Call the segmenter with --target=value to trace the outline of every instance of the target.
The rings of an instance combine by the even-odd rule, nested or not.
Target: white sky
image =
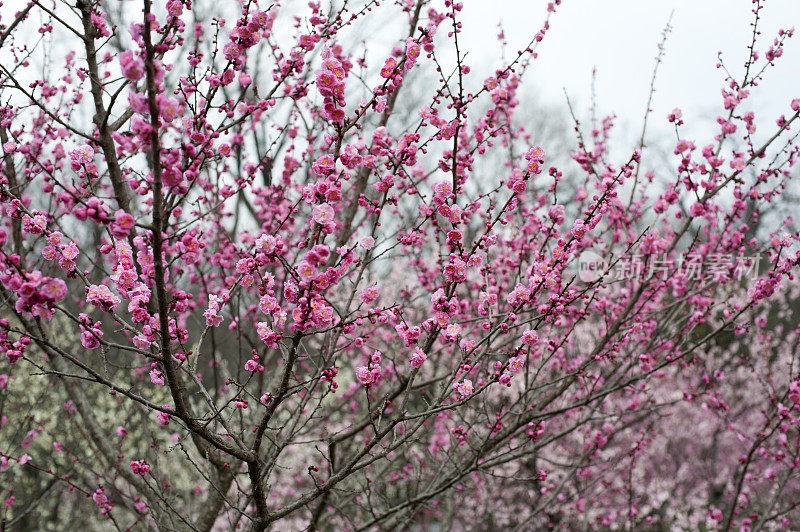
[[[699,130],[706,131],[721,110],[723,72],[715,68],[718,51],[723,51],[726,65],[735,76],[741,74],[751,35],[752,5],[750,0],[564,0],[551,20],[551,28],[539,49],[540,55],[525,81],[546,103],[565,106],[564,88],[580,114],[590,105],[592,67],[597,67],[596,93],[600,111],[617,113],[621,125],[630,125],[630,138],[638,138],[658,43],[671,12],[673,30],[668,38],[665,57],[659,71],[650,124],[654,131],[667,129],[666,114],[674,107],[682,108],[688,126],[691,120],[705,123]],[[547,0],[463,0],[464,39],[477,74],[496,62],[498,56],[497,23],[502,22],[511,51],[522,49],[542,24]],[[798,27],[798,31],[787,45],[783,56],[758,90],[753,93],[753,104],[765,112],[755,117],[764,132],[780,114],[789,113],[789,101],[800,96],[800,0],[768,0],[761,12],[761,41],[757,48],[763,55],[780,28]]]

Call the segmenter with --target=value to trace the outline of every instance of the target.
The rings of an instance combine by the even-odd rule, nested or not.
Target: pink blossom
[[[120,302],[120,298],[114,295],[106,285],[90,285],[87,290],[86,297],[86,301],[107,311],[113,311]]]
[[[380,72],[381,76],[385,78],[391,77],[393,72],[397,65],[397,60],[391,57],[386,59],[385,63]]]
[[[278,241],[274,236],[264,234],[259,237],[256,241],[256,249],[264,253],[268,254],[273,252],[276,248]]]
[[[100,342],[95,334],[93,334],[94,331],[83,330],[85,331],[81,332],[80,339],[82,346],[87,349],[95,349],[100,346]]]
[[[250,372],[263,372],[265,367],[258,363],[258,357],[254,355],[254,358],[246,361],[245,365],[245,369]]]
[[[532,330],[527,330],[523,332],[522,337],[523,343],[529,346],[535,345],[539,342],[539,338],[537,333]]]
[[[427,358],[427,355],[418,347],[416,347],[414,352],[409,359],[410,365],[411,363],[412,368],[419,368]]]
[[[560,225],[560,224],[564,223],[565,217],[565,210],[563,205],[554,205],[549,208],[548,213],[549,218],[556,224]]]
[[[120,66],[124,77],[130,81],[136,82],[144,77],[145,71],[144,62],[130,50],[125,50],[120,55]]]
[[[375,242],[374,238],[370,236],[365,236],[367,237],[362,238],[359,243],[359,247],[366,250],[372,249],[373,245],[374,247]]]
[[[366,304],[370,304],[378,298],[379,292],[377,285],[372,286],[367,288],[361,291],[360,297],[362,301]]]
[[[151,369],[150,374],[149,372],[151,382],[156,385],[161,386],[165,385],[164,375],[159,370],[155,369]]]
[[[406,62],[405,69],[410,70],[416,62],[420,55],[421,51],[421,47],[413,38],[409,37],[406,41]]]
[[[150,466],[143,460],[138,460],[136,461],[131,461],[129,466],[132,472],[139,475],[144,476],[149,472]]]
[[[111,231],[114,236],[118,238],[126,238],[134,227],[135,221],[132,215],[120,209],[121,210],[116,211],[114,220],[110,226]]]
[[[471,380],[467,379],[459,383],[455,383],[453,386],[454,389],[459,396],[459,399],[463,399],[472,394],[473,392],[473,385]]]
[[[90,163],[93,159],[94,155],[94,151],[92,147],[88,145],[81,145],[74,149],[69,153],[71,159],[74,163],[83,164]]]
[[[312,211],[313,219],[315,222],[321,225],[325,225],[333,221],[334,217],[334,211],[333,207],[326,203],[324,203],[314,207]]]
[[[159,425],[164,426],[168,425],[170,421],[171,416],[169,413],[158,411],[156,414],[156,418]],[[170,405],[164,405],[165,408],[170,408]]]
[[[373,376],[371,372],[368,367],[364,366],[359,366],[361,367],[356,368],[356,375],[359,382],[364,386],[370,385],[373,381]]]
[[[513,357],[509,360],[508,367],[509,372],[513,374],[519,372],[523,368],[524,364],[524,359],[520,356],[516,356],[518,357]]]
[[[281,335],[273,331],[269,324],[265,322],[260,322],[256,324],[256,330],[259,337],[268,347],[277,347],[277,342],[281,337]]]

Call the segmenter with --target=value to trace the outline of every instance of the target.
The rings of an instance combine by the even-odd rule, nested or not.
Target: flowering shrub
[[[759,37],[759,0],[746,67],[726,74],[721,113],[711,138],[687,138],[680,109],[665,117],[675,128],[670,167],[649,167],[644,140],[617,160],[611,117],[587,129],[576,120],[577,145],[563,165],[518,115],[520,85],[561,1],[546,4],[547,20],[528,44],[485,80],[472,75],[459,44],[461,3],[441,1],[262,3],[127,2],[106,10],[105,3],[78,0],[76,9],[36,1],[0,20],[0,135],[2,143],[0,262],[3,307],[0,326],[0,475],[4,498],[3,525],[178,530],[279,530],[624,528],[742,529],[795,528],[800,524],[800,371],[798,367],[798,234],[794,220],[769,215],[793,183],[799,98],[776,121],[755,115],[748,102],[794,32],[781,30],[765,44]],[[390,49],[352,44],[382,13],[400,22]]]

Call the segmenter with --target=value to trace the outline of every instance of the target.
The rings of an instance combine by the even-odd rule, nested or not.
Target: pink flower
[[[358,147],[351,145],[346,145],[341,151],[340,158],[342,162],[347,168],[352,169],[358,166],[362,162],[362,158],[358,151]]]
[[[691,205],[689,209],[689,213],[692,217],[696,217],[703,216],[706,211],[703,203],[700,202],[696,202]]]
[[[120,65],[123,76],[129,80],[135,82],[143,78],[145,74],[145,66],[143,61],[130,50],[126,50],[120,54]]]
[[[77,246],[74,242],[69,242],[62,245],[61,248],[61,253],[64,259],[71,261],[74,261],[77,257],[79,253],[79,250]]]
[[[574,222],[572,231],[572,235],[576,238],[580,239],[586,234],[587,228],[583,220],[579,219]]]
[[[237,44],[233,42],[229,42],[224,45],[223,50],[224,57],[229,61],[232,61],[238,58],[242,54],[241,50]]]
[[[745,158],[740,155],[738,155],[731,160],[730,163],[731,168],[737,171],[741,171],[745,168],[746,164]]]
[[[88,163],[92,161],[94,156],[94,151],[92,147],[88,145],[82,145],[69,152],[69,156],[74,163],[83,164]]]
[[[322,69],[317,74],[317,86],[321,89],[329,89],[335,86],[337,80],[335,75],[331,71]]]
[[[106,285],[90,285],[87,291],[86,300],[90,303],[107,311],[111,311],[115,309],[120,302],[120,298],[114,295]]]
[[[367,288],[363,290],[360,295],[361,300],[366,304],[370,304],[378,298],[379,292],[377,285],[372,286]]]
[[[143,460],[136,461],[130,461],[130,468],[133,473],[138,475],[145,476],[148,471],[150,470],[150,466]]]
[[[527,330],[523,332],[522,337],[523,343],[529,346],[534,346],[539,342],[539,338],[536,332],[532,330]]]
[[[508,365],[508,369],[510,373],[517,373],[521,370],[524,365],[524,360],[522,356],[518,356],[510,359]]]
[[[93,493],[92,498],[96,505],[101,507],[101,513],[107,513],[111,508],[108,498],[104,494],[104,488],[100,487]]]
[[[52,278],[42,284],[39,289],[40,294],[54,301],[60,301],[67,295],[67,285],[62,279]]]
[[[380,75],[385,78],[388,78],[392,76],[393,72],[397,65],[397,60],[390,56],[386,61],[380,72]]]
[[[258,363],[258,356],[254,356],[254,358],[250,359],[245,364],[245,369],[250,372],[263,372],[265,368]]]
[[[433,185],[432,188],[435,195],[444,198],[448,198],[452,194],[453,190],[451,183],[446,181],[444,182],[438,182]]]
[[[259,337],[268,347],[277,347],[277,342],[282,336],[272,330],[268,323],[264,322],[260,322],[256,324],[256,330]]]
[[[26,214],[23,220],[24,222],[24,228],[25,232],[33,234],[41,234],[45,231],[47,224],[47,217],[41,214],[37,214],[32,217]]]
[[[326,154],[321,157],[316,161],[312,164],[312,169],[317,176],[320,177],[328,176],[334,172],[336,168],[336,162],[332,154]]]
[[[361,366],[356,369],[356,374],[357,378],[362,385],[367,386],[373,382],[373,375],[369,368],[365,366]]]
[[[151,369],[150,373],[149,373],[151,381],[154,384],[161,386],[165,385],[165,381],[162,372],[157,369]]]
[[[316,274],[316,268],[307,261],[302,261],[297,267],[297,271],[299,275],[302,280],[307,281],[314,278]]]
[[[453,282],[464,282],[467,278],[467,263],[457,257],[453,257],[452,261],[445,266],[443,273],[446,280]]]
[[[460,324],[452,323],[446,326],[445,332],[445,336],[449,339],[453,341],[461,334],[462,328]]]
[[[209,327],[216,327],[220,325],[223,320],[223,316],[219,315],[217,309],[208,308],[203,314],[206,321],[206,325]]]
[[[169,413],[158,411],[156,415],[157,421],[159,425],[164,426],[169,425],[171,415]],[[165,408],[170,408],[170,405],[164,405]]]
[[[554,205],[549,208],[548,212],[548,216],[554,223],[559,224],[563,223],[565,219],[564,215],[565,209],[563,205]]]
[[[420,55],[421,51],[421,47],[413,38],[409,37],[406,41],[406,62],[405,69],[410,70],[416,62]]]
[[[427,355],[417,346],[413,355],[409,359],[410,365],[411,363],[412,368],[419,368],[427,358]]]
[[[167,11],[170,15],[174,17],[178,17],[182,14],[183,10],[183,5],[181,1],[175,0],[169,0],[166,5]]]
[[[333,317],[334,311],[332,307],[327,304],[322,300],[314,300],[311,304],[311,316],[317,326],[323,326],[329,324],[333,321]]]
[[[534,146],[526,153],[525,157],[528,162],[528,170],[533,173],[537,174],[541,173],[545,155],[544,150],[538,146]]]
[[[255,244],[258,251],[268,254],[273,252],[276,248],[277,244],[277,239],[273,236],[264,234],[257,239]]]
[[[314,207],[312,213],[312,217],[315,222],[321,225],[326,225],[333,221],[334,217],[334,210],[332,206],[326,203],[324,203]]]
[[[83,347],[87,349],[94,349],[99,347],[100,343],[97,337],[88,330],[84,330],[80,336],[80,340]]]
[[[138,334],[132,338],[132,343],[138,348],[143,350],[148,348],[151,344],[147,337],[141,334]]]
[[[368,250],[372,248],[374,246],[375,242],[374,238],[370,236],[369,236],[362,238],[359,243],[359,247],[363,249]]]
[[[461,400],[473,393],[473,385],[471,380],[467,379],[462,382],[453,384],[453,387]]]
[[[242,274],[250,273],[255,267],[255,263],[254,259],[250,257],[246,257],[239,260],[236,264],[235,269],[237,273]]]
[[[112,235],[117,238],[126,238],[130,233],[135,224],[135,221],[132,215],[121,209],[116,211],[114,221],[111,223],[110,228]]]

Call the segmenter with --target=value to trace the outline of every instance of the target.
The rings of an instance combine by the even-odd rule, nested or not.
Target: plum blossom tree
[[[749,58],[741,71],[726,67],[721,112],[710,138],[689,138],[680,109],[665,117],[674,127],[669,164],[648,169],[645,140],[628,151],[612,150],[613,118],[585,127],[575,119],[576,144],[568,163],[555,165],[547,147],[519,116],[519,90],[561,0],[543,5],[547,19],[531,41],[485,79],[476,78],[459,43],[461,3],[446,0],[244,1],[208,4],[186,0],[118,2],[33,0],[0,18],[0,138],[2,145],[0,256],[0,349],[0,486],[3,490],[2,529],[248,530],[495,529],[790,529],[800,527],[800,387],[796,224],[766,216],[793,184],[800,99],[792,100],[778,120],[757,116],[748,99],[781,55],[794,30],[779,30],[765,42],[759,23],[764,1],[754,0]],[[355,45],[362,33],[388,20],[380,39]]]

